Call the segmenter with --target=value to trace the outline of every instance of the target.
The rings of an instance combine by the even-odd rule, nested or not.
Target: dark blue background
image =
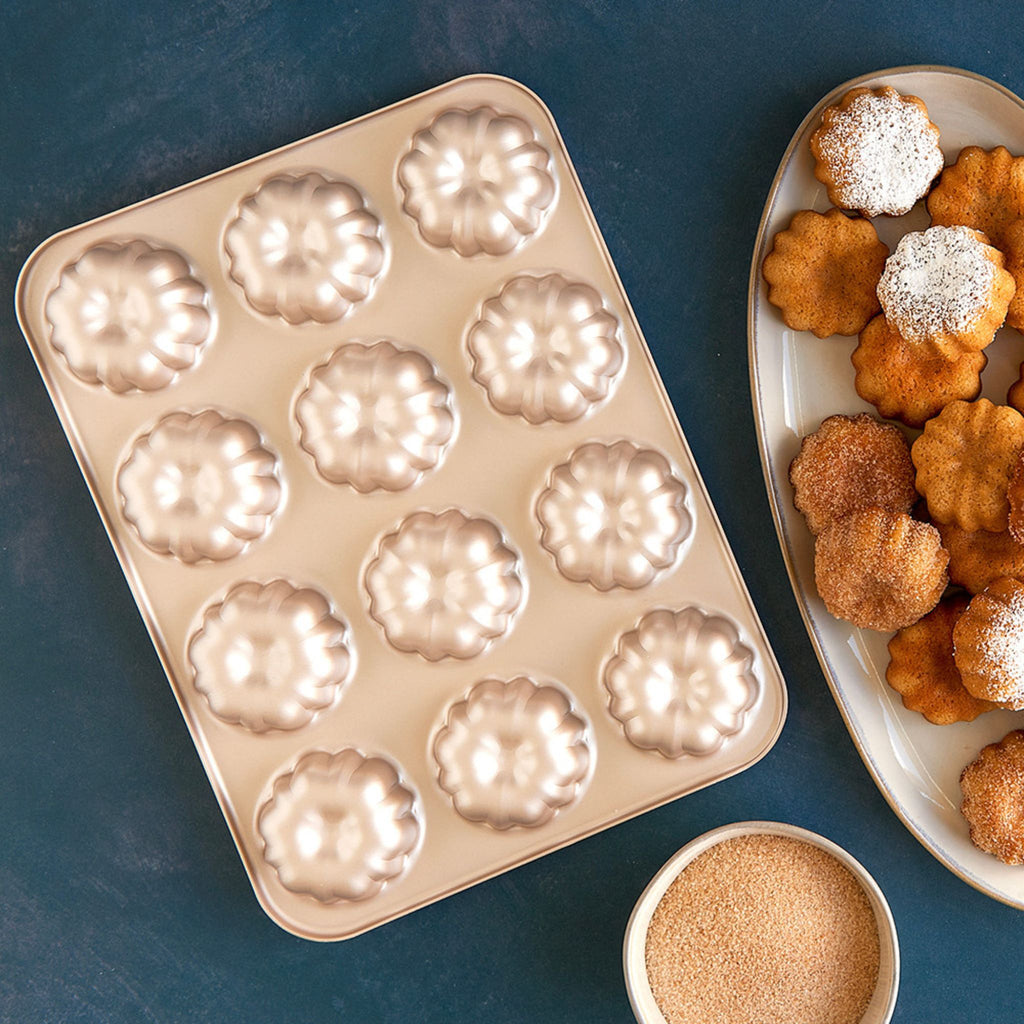
[[[901,936],[903,975],[896,1022],[1020,1021],[1024,915],[975,892],[939,865],[905,830],[878,794],[845,731],[802,629],[775,539],[756,452],[746,361],[746,280],[759,214],[778,160],[799,120],[821,95],[848,77],[894,64],[939,63],[968,67],[1024,94],[1019,4],[659,3],[290,3],[6,2],[0,8],[0,504],[0,1019],[7,1021],[630,1022],[620,968],[620,941],[632,903],[655,870],[680,845],[711,826],[755,816],[785,820],[823,832],[859,857],[887,893]],[[549,104],[562,131],[790,685],[791,710],[782,738],[764,761],[735,778],[355,939],[330,946],[301,941],[276,928],[256,903],[166,681],[12,314],[15,275],[33,247],[51,233],[475,70],[521,79]]]

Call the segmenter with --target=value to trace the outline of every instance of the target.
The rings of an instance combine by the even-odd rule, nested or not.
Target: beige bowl
[[[836,844],[818,834],[789,824],[765,821],[749,821],[722,826],[701,835],[679,850],[658,872],[645,889],[634,908],[625,932],[623,958],[626,986],[634,1014],[639,1024],[667,1024],[656,1003],[647,976],[645,961],[647,932],[655,909],[676,877],[698,856],[722,841],[751,834],[773,835],[795,839],[818,847],[827,852],[848,868],[864,889],[877,921],[880,946],[879,976],[874,993],[861,1019],[861,1024],[888,1024],[895,1008],[899,979],[899,949],[895,924],[887,902],[876,882],[857,860]]]

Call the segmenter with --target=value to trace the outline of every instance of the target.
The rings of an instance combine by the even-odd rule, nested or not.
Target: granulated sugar
[[[781,836],[753,835],[724,840],[698,857],[678,875],[655,910],[647,934],[646,967],[653,994],[668,1024],[858,1024],[870,1000],[879,976],[880,950],[877,924],[865,891],[850,871],[828,852],[807,843]]]

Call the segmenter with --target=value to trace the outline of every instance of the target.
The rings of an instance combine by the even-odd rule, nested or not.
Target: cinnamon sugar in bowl
[[[788,824],[761,821],[737,823],[714,829],[683,847],[654,877],[636,904],[625,933],[624,952],[625,983],[639,1024],[808,1024],[888,1024],[895,1006],[899,975],[898,941],[892,916],[881,890],[861,865],[841,847],[814,833]]]

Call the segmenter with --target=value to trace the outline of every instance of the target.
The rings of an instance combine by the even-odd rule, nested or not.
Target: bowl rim
[[[659,869],[642,892],[633,908],[624,933],[622,955],[625,983],[632,1011],[639,1024],[668,1024],[654,998],[646,971],[645,957],[647,933],[654,910],[671,884],[692,861],[712,847],[726,840],[747,835],[772,835],[800,840],[824,850],[848,868],[864,889],[878,924],[880,944],[879,981],[888,972],[891,976],[890,990],[884,1004],[863,1017],[860,1024],[888,1024],[894,1011],[899,987],[900,959],[897,931],[890,907],[882,891],[870,873],[848,851],[824,836],[796,825],[766,820],[749,820],[719,826],[699,835],[683,846]]]

